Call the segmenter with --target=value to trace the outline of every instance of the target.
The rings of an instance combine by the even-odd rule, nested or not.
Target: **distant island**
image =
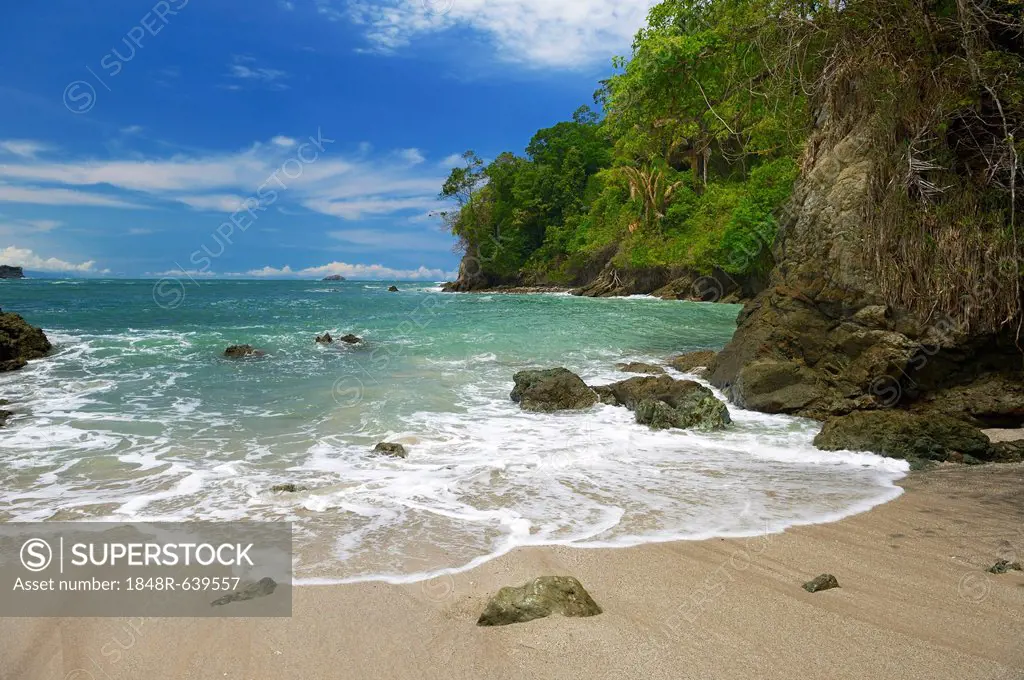
[[[4,265],[0,265],[0,279],[20,279],[24,278],[24,273],[22,267]]]
[[[338,275],[331,275],[322,279],[322,281],[346,281],[345,277]]]

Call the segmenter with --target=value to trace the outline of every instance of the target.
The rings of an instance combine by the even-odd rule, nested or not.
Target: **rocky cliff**
[[[929,314],[889,304],[880,284],[877,265],[864,255],[870,250],[868,226],[875,199],[871,190],[879,172],[871,141],[856,130],[829,144],[823,131],[812,138],[805,167],[772,249],[776,265],[766,289],[742,309],[736,335],[712,365],[709,378],[740,406],[770,413],[786,413],[822,419],[855,411],[897,407],[917,411],[937,411],[993,428],[1024,426],[1024,388],[1021,351],[1016,344],[1016,322],[981,331],[938,312]]]
[[[24,278],[23,268],[16,266],[0,265],[0,279],[19,279]]]
[[[617,248],[612,247],[596,254],[574,274],[568,285],[530,278],[498,279],[483,272],[476,258],[469,255],[463,256],[457,280],[443,285],[443,292],[480,292],[510,290],[525,290],[532,291],[548,287],[562,289],[570,288],[573,295],[588,297],[618,297],[634,295],[650,295],[669,300],[690,300],[694,301],[736,303],[751,299],[764,288],[765,282],[762,277],[755,275],[741,277],[730,275],[718,268],[706,274],[679,267],[649,267],[643,268],[617,267],[611,262]]]

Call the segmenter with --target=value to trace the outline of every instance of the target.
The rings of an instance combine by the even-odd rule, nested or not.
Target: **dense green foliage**
[[[877,151],[879,186],[875,227],[880,251],[886,238],[906,238],[907,254],[895,267],[910,267],[915,276],[941,281],[946,269],[977,263],[950,259],[936,243],[969,223],[972,236],[959,241],[1020,262],[1016,231],[1024,134],[1023,0],[665,0],[650,11],[648,25],[637,34],[630,58],[615,58],[616,73],[597,92],[600,115],[583,106],[571,120],[537,132],[522,156],[505,152],[485,167],[470,153],[466,167],[455,169],[441,196],[458,199],[459,209],[447,214],[449,226],[492,282],[521,280],[568,282],[608,260],[616,267],[682,267],[701,273],[717,270],[741,277],[771,266],[769,248],[803,160],[812,159],[818,149],[859,128]],[[895,296],[921,293],[902,279],[894,280]],[[877,264],[882,278],[893,268],[891,262]],[[828,140],[819,123],[828,118]],[[1019,279],[1016,263],[1007,281]]]

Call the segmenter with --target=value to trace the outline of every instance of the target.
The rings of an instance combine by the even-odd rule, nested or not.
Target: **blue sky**
[[[520,152],[537,129],[568,118],[580,104],[589,104],[598,79],[609,74],[612,54],[625,54],[651,3],[608,0],[269,0],[186,0],[79,2],[56,0],[45,5],[9,2],[0,30],[0,60],[6,65],[0,83],[0,262],[56,274],[148,276],[183,270],[195,275],[314,276],[336,273],[353,278],[444,278],[458,266],[452,239],[428,213],[441,207],[435,197],[456,155],[470,147],[488,159],[507,149]]]

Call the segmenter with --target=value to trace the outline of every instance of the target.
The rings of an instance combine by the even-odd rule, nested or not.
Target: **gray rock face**
[[[835,142],[823,130],[809,141],[807,165],[795,188],[772,249],[775,265],[768,286],[740,312],[736,336],[713,361],[707,379],[741,406],[760,411],[798,415],[822,420],[856,411],[898,407],[958,416],[989,427],[1019,427],[1024,425],[1024,382],[1019,351],[1009,330],[986,334],[963,329],[939,314],[927,315],[888,305],[872,261],[864,256],[864,242],[874,199],[872,187],[877,175],[871,142],[856,130]]]
[[[884,456],[915,461],[939,461],[968,462],[993,460],[997,454],[987,436],[979,429],[964,421],[936,414],[921,415],[893,409],[889,410],[858,412],[830,419],[814,440],[815,447],[825,450],[843,450],[868,451]]]
[[[382,455],[399,458],[407,458],[408,453],[406,449],[402,444],[394,443],[381,442],[374,447],[373,452]]]
[[[822,574],[803,584],[803,589],[811,593],[840,587],[836,577],[830,574]]]
[[[564,368],[555,368],[544,370],[529,370],[516,373],[513,377],[515,385],[510,395],[512,401],[519,403],[523,410],[539,412],[551,412],[563,410],[580,410],[588,408],[597,403],[598,395],[581,380],[578,376]]]
[[[675,380],[668,376],[638,377],[596,389],[602,402],[611,405],[623,406],[635,412],[637,422],[658,429],[676,428],[710,430],[720,429],[731,423],[727,406],[716,398],[710,390],[696,382],[683,380]]]
[[[629,362],[627,363],[620,363],[616,364],[617,369],[623,372],[653,375],[660,375],[665,374],[665,369],[659,366],[638,362]]]
[[[488,602],[477,623],[480,626],[498,626],[524,622],[557,614],[568,617],[583,617],[592,616],[602,613],[601,609],[578,580],[568,576],[548,576],[538,578],[520,587],[504,587]]]
[[[0,372],[16,370],[25,366],[28,361],[44,357],[51,351],[52,347],[46,336],[41,329],[30,325],[18,314],[0,312]]]

